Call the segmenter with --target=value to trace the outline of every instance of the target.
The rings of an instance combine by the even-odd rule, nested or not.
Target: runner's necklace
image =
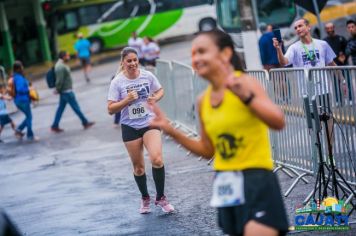
[[[308,49],[305,45],[306,44],[302,43],[302,46],[304,50],[307,55],[307,57],[310,61],[312,66],[315,66],[316,64],[316,55],[314,42],[312,40],[312,47],[313,45],[312,52],[313,50],[313,55],[311,55],[310,51]]]

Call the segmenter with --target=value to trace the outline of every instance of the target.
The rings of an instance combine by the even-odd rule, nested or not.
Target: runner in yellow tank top
[[[151,106],[156,116],[151,122],[152,126],[159,127],[187,149],[200,156],[210,159],[214,156],[214,167],[216,171],[213,186],[213,193],[210,204],[218,209],[218,222],[224,233],[231,235],[257,235],[270,236],[285,235],[288,230],[288,223],[277,179],[272,170],[272,161],[267,128],[281,130],[284,126],[284,116],[281,110],[270,100],[260,84],[253,78],[245,74],[236,71],[242,71],[242,67],[234,48],[233,42],[230,36],[218,30],[199,33],[193,41],[192,46],[192,64],[195,71],[210,83],[209,87],[197,101],[201,127],[200,139],[193,139],[188,137],[183,133],[173,128],[165,116],[156,105]]]
[[[210,100],[212,89],[210,85],[206,90],[203,97],[201,107],[201,116],[205,129],[215,148],[215,152],[214,169],[219,171],[232,170],[241,170],[255,168],[259,168],[272,170],[273,166],[268,135],[268,127],[257,117],[251,111],[234,93],[227,89],[224,92],[224,99],[220,105],[216,107],[211,107]],[[241,72],[236,72],[237,77],[241,75]],[[225,122],[215,122],[222,119]]]

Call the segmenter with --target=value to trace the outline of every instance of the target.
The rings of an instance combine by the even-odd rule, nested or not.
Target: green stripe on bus
[[[116,32],[109,36],[103,36],[104,33],[108,34],[111,32],[113,32],[124,23],[125,20],[120,20],[116,22],[113,24],[111,23],[109,27],[104,25],[94,32],[91,37],[97,37],[102,39],[104,43],[104,47],[107,48],[112,48],[123,45],[127,44],[127,42],[132,32],[137,30],[144,21],[146,17],[147,16],[143,16],[141,17],[137,17],[130,20],[128,24],[117,32]]]
[[[172,26],[180,19],[183,13],[183,12],[184,11],[181,9],[177,10],[164,13],[159,13],[154,15],[150,22],[150,23],[140,34],[140,36],[147,36],[154,37],[158,35]]]

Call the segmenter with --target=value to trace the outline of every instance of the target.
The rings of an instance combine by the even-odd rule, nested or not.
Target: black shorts
[[[225,234],[239,235],[243,235],[244,227],[248,221],[253,220],[265,225],[273,228],[279,231],[279,235],[285,235],[288,231],[288,221],[280,190],[279,184],[277,178],[273,172],[271,171],[260,169],[252,169],[243,171],[244,177],[244,186],[246,203],[244,205],[232,207],[224,207],[218,208],[218,223]]]
[[[139,58],[139,63],[143,66],[145,66],[145,59],[143,58]]]
[[[88,66],[86,65],[90,65],[90,58],[80,58],[81,63],[83,67]]]
[[[121,124],[122,138],[124,142],[132,141],[143,137],[144,134],[148,131],[152,129],[155,129],[160,130],[159,128],[153,127],[145,127],[140,129],[136,129],[132,127],[128,126],[124,124]]]
[[[144,61],[145,64],[143,65],[147,66],[151,66],[155,67],[156,65],[156,59],[150,59],[152,60],[145,59],[145,63]]]
[[[12,119],[8,116],[10,115],[5,114],[7,115],[0,115],[0,127],[4,127],[7,123],[8,124],[12,122]]]

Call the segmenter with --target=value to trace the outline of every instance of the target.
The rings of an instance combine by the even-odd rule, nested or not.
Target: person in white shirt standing
[[[315,39],[311,37],[309,21],[303,18],[302,18],[295,21],[294,26],[295,31],[300,40],[291,45],[288,49],[285,55],[283,55],[280,42],[278,42],[277,38],[273,38],[273,44],[276,49],[279,62],[282,66],[291,65],[294,67],[307,68],[333,66],[337,66],[334,60],[337,56],[326,41]],[[315,90],[315,95],[318,95],[319,105],[323,106],[323,111],[331,112],[331,98],[329,88],[328,78],[320,76],[314,74],[313,79]],[[331,117],[328,121],[329,131],[329,137],[333,144],[333,120]],[[300,92],[305,94],[305,88],[299,85]],[[337,76],[339,80],[343,79],[341,74]]]
[[[145,65],[145,66],[149,65],[150,66],[156,66],[156,59],[159,59],[160,49],[158,45],[153,39],[149,37],[145,37],[144,40],[144,44],[141,49],[142,52],[144,57]]]
[[[305,68],[321,67],[330,66],[336,66],[336,63],[333,61],[336,55],[332,49],[326,41],[316,39],[312,38],[310,32],[311,28],[307,19],[302,18],[295,21],[294,26],[296,34],[298,35],[300,40],[291,45],[284,56],[281,47],[281,43],[275,38],[273,38],[273,44],[277,51],[278,61],[282,66],[291,65],[294,67]],[[329,87],[327,78],[321,78],[312,78],[314,79],[316,94],[320,95],[329,93]],[[305,88],[301,87],[300,88],[303,94],[305,92]],[[327,105],[330,107],[329,100]]]
[[[138,37],[136,31],[132,32],[132,36],[129,38],[128,42],[128,46],[134,48],[137,52],[138,57],[139,61],[140,64],[143,65],[145,64],[144,61],[143,55],[141,49],[144,44],[144,42],[142,38]]]
[[[276,38],[273,38],[273,44],[277,51],[278,58],[279,62],[282,66],[291,65],[291,64],[295,67],[299,67],[308,68],[315,67],[336,66],[333,60],[336,56],[332,49],[326,41],[311,38],[310,27],[308,20],[303,18],[295,21],[294,26],[296,34],[299,36],[300,40],[291,45],[284,56],[282,51],[281,45]]]

